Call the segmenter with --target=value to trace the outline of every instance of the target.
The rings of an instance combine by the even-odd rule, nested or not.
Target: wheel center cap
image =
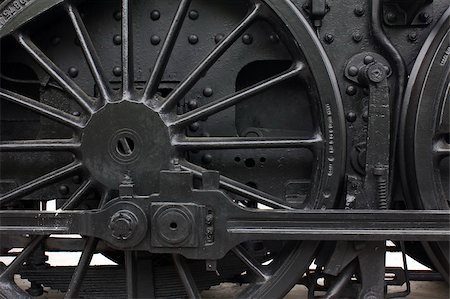
[[[142,146],[142,140],[138,134],[138,133],[131,129],[121,129],[114,134],[111,139],[109,149],[109,153],[111,157],[119,163],[127,163],[133,161],[139,157]]]
[[[112,189],[118,189],[125,175],[131,176],[135,184],[136,192],[143,194],[148,194],[158,191],[159,185],[159,171],[169,168],[172,148],[170,142],[168,130],[158,114],[143,104],[125,101],[124,102],[108,104],[93,115],[82,135],[82,159],[91,176],[97,181]]]

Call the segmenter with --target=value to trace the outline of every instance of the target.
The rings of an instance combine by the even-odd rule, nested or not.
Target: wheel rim
[[[78,173],[85,179],[61,208],[70,210],[79,205],[89,191],[97,190],[105,202],[110,198],[125,176],[142,177],[146,184],[137,182],[139,194],[148,194],[157,191],[158,181],[147,179],[156,177],[161,169],[168,169],[175,163],[199,176],[204,169],[188,157],[185,152],[206,150],[277,148],[307,148],[313,152],[313,171],[312,180],[319,182],[311,188],[307,199],[299,208],[328,208],[334,205],[342,179],[345,159],[343,150],[345,143],[343,113],[339,93],[332,69],[324,52],[304,18],[289,1],[266,1],[253,3],[243,21],[212,50],[209,55],[172,90],[165,96],[160,95],[162,79],[191,1],[181,1],[150,76],[141,93],[135,88],[133,46],[130,3],[123,1],[122,9],[121,68],[113,71],[115,75],[122,78],[118,93],[113,91],[101,65],[100,60],[76,7],[67,4],[65,8],[75,28],[78,40],[96,85],[96,97],[87,94],[69,77],[76,77],[74,70],[69,69],[68,76],[43,53],[27,34],[16,30],[15,37],[26,52],[78,103],[78,108],[83,112],[70,114],[11,91],[1,90],[2,98],[30,109],[74,129],[75,133],[71,139],[57,140],[6,141],[1,144],[2,152],[55,151],[69,151],[75,155],[72,162],[6,193],[0,197],[0,203],[4,206],[40,188]],[[285,138],[267,137],[263,138],[223,137],[201,137],[186,135],[187,126],[236,104],[250,95],[257,94],[276,85],[300,76],[308,84],[320,82],[320,87],[311,92],[319,103],[312,103],[312,112],[320,116],[313,120],[314,127],[309,138]],[[282,73],[182,114],[177,114],[177,104],[215,63],[256,20],[262,18],[281,29],[277,33],[293,56],[292,65]],[[283,255],[275,270],[261,282],[251,285],[243,294],[250,297],[278,297],[286,293],[308,267],[313,258],[318,243],[305,243],[289,243],[290,251]],[[237,197],[238,202],[249,200],[274,208],[290,208],[289,204],[278,198],[225,176],[221,176],[221,187]],[[79,264],[89,263],[97,244],[95,240],[89,239]],[[240,246],[233,252],[258,273],[260,267],[246,257],[247,253]],[[152,134],[148,135],[147,129],[152,127]],[[195,286],[186,286],[187,292]],[[82,277],[84,265],[79,272]]]

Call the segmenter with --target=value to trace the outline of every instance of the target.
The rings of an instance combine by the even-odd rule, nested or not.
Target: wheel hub
[[[171,149],[169,133],[167,128],[157,113],[142,104],[128,101],[117,103],[109,103],[93,115],[83,132],[81,146],[82,158],[87,169],[96,180],[109,188],[117,189],[125,175],[129,175],[139,182],[146,181],[143,185],[150,184],[150,188],[145,187],[146,191],[157,191],[157,180],[161,169],[167,169],[170,163]]]

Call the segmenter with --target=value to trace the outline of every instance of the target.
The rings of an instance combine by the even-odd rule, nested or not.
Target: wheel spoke
[[[264,272],[262,269],[262,265],[252,256],[250,254],[243,246],[239,245],[238,246],[232,249],[233,253],[245,264],[249,267],[252,272],[253,272],[264,281],[268,279],[268,277]]]
[[[133,93],[134,75],[133,61],[132,32],[132,17],[131,10],[132,0],[122,0],[122,51],[121,55],[122,59],[122,90],[124,99],[130,99]]]
[[[64,298],[78,298],[78,294],[86,273],[88,269],[98,243],[98,239],[94,237],[87,238],[85,247],[82,253],[77,266],[72,277],[66,293]]]
[[[70,18],[72,22],[79,41],[85,57],[95,81],[99,90],[101,97],[104,101],[111,101],[111,90],[105,78],[104,71],[97,53],[91,39],[89,34],[79,13],[76,7],[71,4],[67,3],[66,5],[66,9]]]
[[[322,142],[322,138],[319,136],[309,139],[304,139],[294,138],[290,139],[280,138],[256,138],[234,137],[183,137],[172,142],[172,145],[178,147],[189,150],[216,149],[245,149],[268,148],[310,148]]]
[[[185,261],[183,257],[177,254],[173,254],[172,257],[178,273],[181,280],[189,298],[193,299],[194,298],[201,298],[200,292],[199,291],[193,278],[189,268]]]
[[[72,140],[18,140],[16,141],[6,141],[0,142],[0,152],[25,152],[48,151],[70,151],[75,152],[82,145]]]
[[[181,0],[177,11],[174,17],[166,37],[152,71],[148,82],[145,89],[143,97],[145,101],[149,100],[157,91],[158,87],[163,75],[181,29],[184,21],[191,2],[193,0]]]
[[[238,182],[227,177],[221,175],[219,183],[221,187],[230,192],[248,199],[253,200],[259,203],[272,208],[277,209],[282,209],[293,210],[293,208],[288,206],[286,202],[276,197]],[[196,177],[201,177],[205,169],[191,163],[185,161],[181,161],[181,167],[186,170],[192,172]]]
[[[92,186],[92,182],[91,180],[87,180],[82,184],[78,188],[65,203],[61,206],[61,210],[70,210],[76,208],[81,202],[84,198],[84,196],[89,190]]]
[[[257,4],[255,7],[239,25],[227,36],[219,44],[180,84],[162,103],[160,106],[160,110],[165,111],[169,110],[177,104],[196,83],[214,64],[234,43],[257,18],[260,11],[260,4]]]
[[[0,89],[0,98],[4,99],[29,109],[42,115],[58,122],[64,125],[76,128],[83,128],[84,125],[79,118],[71,115],[51,106],[47,105],[24,96],[4,89]]]
[[[48,74],[52,76],[61,86],[66,92],[72,96],[83,109],[92,114],[94,110],[95,104],[92,98],[90,97],[56,65],[33,43],[29,37],[22,34],[17,34],[16,38],[19,43]]]
[[[38,178],[22,185],[17,188],[6,193],[0,196],[0,206],[20,197],[30,194],[38,189],[42,188],[67,177],[71,175],[77,171],[81,168],[81,162],[75,162],[70,164],[53,171]]]
[[[197,109],[179,116],[173,121],[169,123],[169,125],[176,126],[182,126],[187,125],[200,119],[204,118],[228,108],[240,102],[264,91],[271,87],[281,83],[299,74],[304,69],[304,65],[302,63],[298,63],[295,68],[250,87],[241,91],[239,91],[230,96],[214,101]]]

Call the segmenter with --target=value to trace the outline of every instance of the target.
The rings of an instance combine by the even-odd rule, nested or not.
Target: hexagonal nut
[[[127,240],[132,237],[135,231],[137,224],[137,217],[131,212],[126,210],[122,210],[115,213],[111,218],[108,226],[111,231],[113,237],[118,240]]]

